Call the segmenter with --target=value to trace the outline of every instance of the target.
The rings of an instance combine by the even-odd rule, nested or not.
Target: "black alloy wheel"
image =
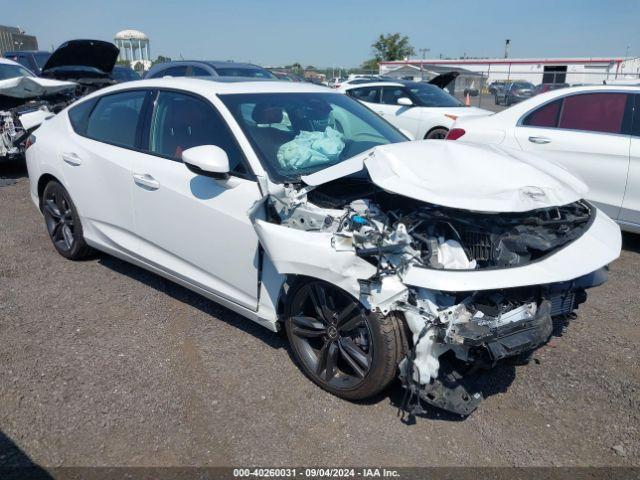
[[[68,193],[61,184],[56,181],[51,181],[46,186],[43,193],[41,207],[50,239],[58,252],[65,257],[74,260],[84,258],[90,255],[94,251],[84,241],[80,220]]]
[[[333,285],[317,280],[312,280],[297,286],[289,297],[285,326],[294,355],[307,375],[319,386],[341,397],[352,399],[366,398],[382,390],[394,377],[403,343],[399,336],[400,323],[395,317],[384,317],[367,311],[355,298]]]

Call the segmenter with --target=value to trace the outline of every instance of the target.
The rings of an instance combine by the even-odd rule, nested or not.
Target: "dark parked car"
[[[45,51],[28,50],[24,51],[8,51],[3,54],[5,58],[18,62],[32,72],[39,76],[42,72],[44,66],[51,55],[51,52]]]
[[[150,69],[145,76],[145,78],[179,77],[191,76],[196,77],[247,77],[259,79],[267,79],[274,80],[278,78],[266,69],[256,65],[245,63],[239,63],[228,61],[192,61],[183,60],[179,61],[174,61],[157,64]]]
[[[535,95],[549,91],[569,87],[569,83],[543,83],[536,86],[535,89],[534,93]]]
[[[115,65],[111,73],[111,78],[117,82],[117,83],[121,83],[129,81],[140,80],[141,76],[134,70],[128,66],[124,65]]]
[[[494,81],[489,84],[488,89],[489,93],[495,96],[497,92],[503,90],[505,86],[508,83],[505,81]]]
[[[495,95],[495,101],[496,105],[502,105],[509,106],[511,105],[532,97],[535,93],[535,87],[532,83],[519,81],[518,82],[514,82],[507,85],[502,89],[497,91]]]

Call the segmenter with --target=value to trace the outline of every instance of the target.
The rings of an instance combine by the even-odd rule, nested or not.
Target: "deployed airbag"
[[[323,132],[319,132],[302,131],[292,140],[282,145],[279,149],[277,155],[277,159],[281,166],[290,169],[303,169],[314,165],[329,164],[337,162],[340,154],[345,146],[342,134],[331,127],[327,127]]]

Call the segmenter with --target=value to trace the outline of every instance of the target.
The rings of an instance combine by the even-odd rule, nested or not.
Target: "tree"
[[[171,58],[160,55],[152,62],[152,65],[154,65],[171,61]]]
[[[362,63],[361,68],[363,70],[367,73],[378,72],[379,66],[378,60],[374,58],[372,58]]]
[[[316,67],[312,65],[309,65],[304,69],[308,71],[311,70],[316,70]]]
[[[383,35],[382,33],[372,45],[375,60],[379,61],[392,61],[401,60],[415,54],[414,48],[410,45],[408,36],[398,33]]]

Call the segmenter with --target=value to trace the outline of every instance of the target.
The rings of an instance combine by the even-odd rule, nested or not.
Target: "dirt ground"
[[[590,292],[589,299],[565,329],[559,324],[552,340],[535,354],[529,365],[504,364],[492,372],[485,399],[474,414],[463,420],[431,409],[413,425],[403,424],[396,415],[402,392],[398,383],[372,401],[354,404],[329,395],[307,380],[292,360],[285,339],[181,287],[107,255],[83,262],[69,262],[56,253],[47,237],[42,219],[28,198],[28,180],[22,167],[0,170],[18,182],[0,189],[0,465],[34,463],[44,466],[164,466],[168,465],[353,466],[373,465],[416,466],[640,465],[640,236],[626,236],[622,257],[611,266],[610,282]]]

